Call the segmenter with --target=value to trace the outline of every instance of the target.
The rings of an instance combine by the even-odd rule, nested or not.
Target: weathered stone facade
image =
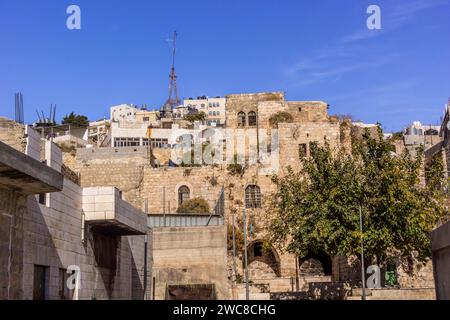
[[[16,250],[25,252],[22,271],[24,275],[23,296],[28,298],[32,297],[32,269],[35,264],[49,266],[50,286],[49,297],[56,299],[58,295],[58,272],[72,264],[81,265],[87,286],[80,292],[80,298],[87,299],[117,298],[122,299],[143,297],[143,256],[144,236],[125,236],[99,240],[107,247],[109,242],[115,243],[117,260],[114,268],[105,268],[97,263],[96,235],[88,229],[86,235],[80,231],[83,219],[81,207],[84,187],[114,187],[120,190],[122,199],[138,210],[153,215],[175,215],[184,195],[180,194],[181,189],[188,190],[188,198],[201,197],[208,202],[212,214],[223,194],[225,227],[157,228],[148,232],[149,243],[148,254],[149,273],[148,288],[155,291],[153,298],[166,299],[168,285],[214,285],[217,297],[223,299],[240,297],[243,293],[244,264],[242,247],[234,256],[226,237],[234,227],[236,234],[243,235],[243,210],[246,210],[246,224],[249,228],[248,243],[248,267],[253,294],[262,294],[303,290],[315,290],[325,298],[324,288],[341,288],[341,283],[357,283],[361,280],[359,263],[345,257],[311,256],[300,258],[267,246],[265,229],[270,213],[267,209],[267,203],[276,188],[271,179],[272,174],[286,175],[288,165],[295,170],[300,169],[302,157],[309,156],[311,143],[328,144],[334,151],[343,146],[349,152],[351,145],[351,136],[355,133],[349,122],[336,121],[328,117],[328,105],[324,102],[287,102],[282,92],[252,94],[228,95],[226,104],[227,129],[240,129],[240,135],[233,137],[234,155],[244,150],[242,154],[247,162],[242,164],[241,172],[232,172],[226,163],[187,167],[168,166],[171,149],[140,147],[106,148],[80,148],[75,154],[64,153],[64,163],[50,160],[49,165],[59,171],[66,166],[78,179],[65,179],[63,192],[47,195],[50,206],[40,205],[34,196],[28,199],[28,215],[22,224],[18,219],[14,224],[5,217],[9,230],[18,229],[26,233],[26,241],[18,237]],[[429,265],[414,265],[415,278],[399,271],[401,287],[429,287],[432,276]],[[267,153],[279,155],[276,164],[248,163],[250,149],[266,149]],[[280,123],[274,128],[270,123],[270,117],[280,111],[289,112],[293,118],[293,123]],[[247,204],[246,192],[250,189],[257,190],[258,203]],[[45,149],[42,156],[55,157]],[[7,239],[0,238],[2,247],[6,245]],[[342,297],[345,291],[340,291],[335,295]]]
[[[216,292],[216,298],[222,300],[230,298],[229,284],[226,269],[226,226],[217,226],[219,227],[167,228],[153,228],[152,237],[153,248],[152,252],[153,268],[153,275],[155,283],[155,299],[161,300],[167,299],[167,291],[169,286],[184,285],[214,285]]]
[[[213,165],[197,167],[152,167],[148,148],[141,147],[124,148],[80,149],[77,153],[76,170],[80,173],[82,186],[113,185],[122,190],[125,199],[143,211],[146,202],[149,214],[175,214],[179,204],[179,191],[182,186],[188,187],[191,198],[203,197],[213,210],[223,188],[225,196],[225,220],[230,231],[234,215],[236,231],[242,233],[242,212],[245,203],[244,196],[248,186],[258,186],[262,197],[260,208],[246,208],[247,224],[251,226],[249,238],[249,273],[253,287],[273,291],[291,291],[297,289],[307,289],[309,284],[329,282],[333,281],[357,284],[360,280],[360,271],[359,264],[342,257],[309,257],[300,261],[294,255],[278,252],[273,248],[255,257],[254,245],[265,240],[265,228],[267,219],[266,202],[275,190],[275,186],[271,180],[271,174],[264,171],[264,164],[244,165],[243,172],[236,174],[231,173],[226,165]],[[301,157],[309,155],[310,143],[315,142],[321,145],[328,144],[334,151],[342,146],[349,151],[351,146],[351,138],[359,129],[352,130],[351,123],[333,120],[328,117],[328,105],[323,102],[286,102],[283,93],[252,94],[232,95],[227,96],[227,128],[242,130],[243,137],[234,137],[234,145],[247,145],[247,150],[256,144],[262,148],[266,146],[263,135],[270,136],[273,131],[277,129],[279,149],[268,150],[279,153],[279,166],[277,174],[284,175],[288,165],[297,171],[301,164]],[[405,274],[399,273],[399,280],[402,287],[426,286],[430,285],[428,267],[423,268],[417,281]],[[242,252],[238,252],[235,258],[229,250],[227,266],[229,279],[234,277],[233,269],[241,280],[244,274]],[[295,120],[291,123],[280,123],[275,129],[269,124],[271,116],[280,111],[289,112]],[[167,149],[154,149],[153,156],[161,159],[160,163],[167,163],[170,156]],[[251,111],[257,114],[257,127],[248,125],[248,115]],[[238,115],[241,111],[246,114],[246,125],[242,127],[238,120]],[[233,298],[240,294],[238,285],[234,290]],[[256,139],[249,136],[256,133]],[[267,131],[262,133],[256,129]]]
[[[2,144],[0,195],[0,248],[0,261],[5,267],[0,270],[0,299],[84,299],[144,299],[144,237],[148,229],[145,216],[140,236],[124,236],[120,233],[114,232],[105,234],[100,232],[108,229],[108,222],[103,222],[102,230],[98,229],[94,223],[85,223],[82,205],[86,199],[83,195],[83,188],[68,179],[64,179],[60,173],[63,167],[61,150],[50,141],[45,142],[41,153],[39,135],[27,126],[23,132],[19,126],[22,135],[26,130],[27,135],[23,137],[25,145],[15,146],[18,152]],[[80,272],[80,286],[74,290],[69,290],[65,281],[69,276],[65,271],[75,266]],[[20,155],[21,164],[4,162]],[[104,266],[104,256],[113,263],[109,266]],[[0,130],[0,136],[8,136],[11,132]],[[151,257],[151,243],[149,243],[147,256]],[[47,181],[50,177],[59,178],[60,181]],[[99,199],[98,209],[103,205]],[[17,177],[9,182],[10,177]],[[33,195],[42,190],[40,195]],[[21,153],[26,152],[27,156]]]
[[[26,197],[15,191],[5,189],[0,187],[0,250],[3,254],[0,254],[0,286],[0,300],[19,299],[23,297],[23,284],[22,280],[23,270],[24,240],[24,218],[26,215]]]

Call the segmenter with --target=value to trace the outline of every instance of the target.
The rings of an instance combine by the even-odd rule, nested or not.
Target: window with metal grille
[[[250,112],[249,111],[248,118],[248,125],[251,127],[257,126],[257,117],[256,112],[252,112],[254,111]]]
[[[237,116],[238,116],[238,127],[245,127],[246,125],[246,114],[243,112],[239,112]]]
[[[115,138],[114,141],[114,147],[126,147],[139,146],[140,144],[140,138]]]
[[[178,205],[181,206],[184,202],[189,200],[190,198],[190,189],[186,186],[181,186],[178,190]]]
[[[249,185],[245,190],[245,202],[246,208],[261,208],[261,194],[260,187],[256,185]]]

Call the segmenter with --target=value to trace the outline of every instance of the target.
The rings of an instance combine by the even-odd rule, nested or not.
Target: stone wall
[[[153,253],[152,259],[153,263],[153,275],[155,282],[155,299],[160,300],[166,298],[166,289],[168,285],[190,285],[213,284],[216,290],[216,295],[218,299],[228,299],[230,292],[226,269],[226,228],[221,226],[219,227],[168,228],[155,228],[152,233]]]
[[[0,187],[0,265],[2,266],[0,269],[0,300],[15,300],[23,298],[23,285],[22,281],[23,267],[24,243],[24,237],[23,222],[26,215],[26,197],[21,195],[14,191],[6,189]]]
[[[435,277],[437,299],[442,300],[450,300],[450,229],[450,222],[448,222],[441,226],[432,232],[431,239],[432,237],[433,263]]]
[[[2,117],[0,117],[0,141],[8,145],[21,152],[25,152],[26,145],[25,126],[21,124],[19,124],[12,120]]]
[[[140,195],[140,191],[144,174],[144,167],[149,164],[147,148],[143,147],[138,147],[134,148],[117,148],[83,149],[78,149],[77,152],[75,171],[80,173],[80,185],[84,187],[109,186],[116,187],[123,192],[123,199],[129,202],[140,210],[144,210],[144,204]]]
[[[252,111],[258,113],[258,103],[271,101],[272,102],[284,102],[285,98],[284,93],[280,92],[274,92],[272,93],[267,93],[245,94],[235,94],[226,96],[226,118],[227,128],[238,128],[237,115],[240,112],[244,112],[247,114]]]
[[[46,204],[40,204],[37,200],[37,196],[31,196],[28,200],[28,212],[24,220],[24,231],[25,235],[23,280],[24,286],[24,299],[33,299],[33,271],[35,265],[46,266],[48,275],[47,299],[59,299],[61,287],[61,271],[73,265],[78,266],[81,271],[81,288],[78,294],[78,299],[125,299],[138,298],[143,299],[144,236],[138,236],[118,237],[111,234],[110,238],[116,238],[117,248],[116,260],[114,269],[110,269],[100,266],[94,248],[97,244],[94,232],[87,225],[82,223],[82,206],[83,188],[65,178],[62,192],[46,194]],[[52,142],[47,142],[45,154],[47,162],[55,169],[61,169],[61,151]]]

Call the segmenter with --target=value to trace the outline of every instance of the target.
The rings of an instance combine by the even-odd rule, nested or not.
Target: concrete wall
[[[444,225],[438,228],[432,232],[433,266],[434,270],[436,293],[437,299],[442,300],[450,300],[450,221]]]
[[[109,270],[98,266],[94,252],[95,240],[94,236],[86,225],[83,233],[82,214],[82,205],[83,189],[69,180],[65,180],[63,191],[47,195],[47,201],[45,205],[38,203],[35,196],[29,197],[28,202],[28,213],[24,221],[25,244],[24,249],[24,267],[23,278],[25,299],[33,299],[33,267],[37,265],[48,267],[49,283],[48,299],[59,299],[60,281],[60,269],[66,269],[72,265],[79,266],[81,271],[81,288],[79,292],[79,299],[120,299],[143,298],[144,236],[119,237],[115,270]],[[46,155],[50,157],[48,162],[55,167],[59,167],[58,156],[58,149],[54,144],[46,143],[50,150],[46,150]]]
[[[147,215],[135,208],[127,202],[122,200],[118,189],[114,187],[92,187],[92,188],[83,188],[83,197],[82,201],[83,205],[83,211],[85,215],[85,221],[93,222],[117,224],[121,228],[127,229],[132,233],[142,233],[146,234],[147,230]]]
[[[203,227],[181,228],[155,228],[153,231],[153,276],[155,279],[155,299],[160,300],[165,298],[166,288],[167,285],[205,284],[215,284],[216,294],[218,299],[228,299],[230,293],[227,275],[226,264],[227,257],[226,240],[226,227]]]
[[[24,244],[24,219],[27,215],[26,208],[26,197],[14,191],[0,187],[0,278],[0,300],[19,299],[23,299],[23,284],[22,280],[23,268]]]

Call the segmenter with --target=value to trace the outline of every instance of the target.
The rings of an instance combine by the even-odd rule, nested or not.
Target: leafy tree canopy
[[[195,113],[187,115],[184,119],[189,122],[193,123],[197,121],[201,121],[201,122],[205,121],[207,117],[205,113],[203,112],[198,112],[200,113]]]
[[[197,198],[191,199],[184,202],[183,203],[182,205],[178,207],[177,212],[177,213],[194,214],[209,214],[210,212],[210,207],[208,203],[205,199],[199,197]]]
[[[89,124],[89,122],[88,117],[87,117],[83,115],[75,115],[74,112],[69,113],[71,114],[65,116],[62,121],[62,124],[66,124],[82,126],[88,126]]]
[[[274,176],[273,180],[278,187],[269,205],[273,214],[268,229],[271,242],[282,249],[302,257],[309,253],[322,251],[331,256],[342,255],[347,256],[360,254],[361,235],[363,237],[366,256],[376,263],[382,265],[392,256],[406,256],[415,251],[422,262],[431,255],[429,233],[444,214],[441,191],[436,187],[443,180],[443,173],[439,166],[439,162],[435,160],[434,169],[428,170],[427,179],[433,184],[426,187],[420,184],[422,168],[421,152],[414,160],[407,152],[401,155],[393,155],[391,142],[383,140],[381,128],[378,128],[378,136],[372,138],[367,130],[359,140],[354,142],[351,154],[340,151],[332,151],[329,146],[322,147],[315,144],[311,145],[311,156],[302,160],[302,169],[295,173],[290,167],[286,176]],[[359,212],[361,206],[364,224],[362,235],[359,226]]]
[[[289,123],[293,122],[293,117],[290,113],[283,111],[279,111],[271,116],[269,120],[270,125],[273,127],[277,127],[279,123]]]

